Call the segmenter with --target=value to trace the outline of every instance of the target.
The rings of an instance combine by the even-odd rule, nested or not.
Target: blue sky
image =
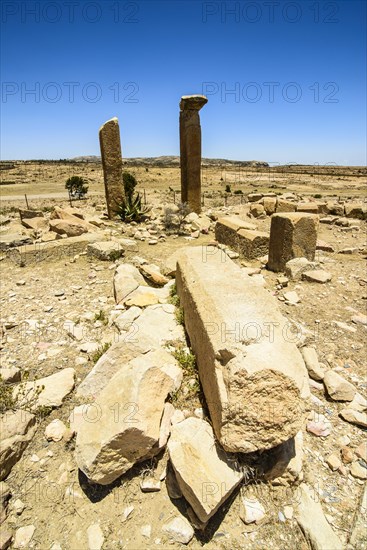
[[[178,118],[180,96],[204,92],[210,101],[201,111],[203,156],[245,160],[263,160],[275,163],[341,164],[362,165],[366,164],[366,2],[349,0],[332,2],[302,0],[298,1],[148,1],[10,1],[2,0],[1,65],[2,90],[1,105],[1,159],[67,158],[82,155],[99,155],[98,130],[103,122],[114,116],[119,118],[124,157],[170,155],[179,155]]]

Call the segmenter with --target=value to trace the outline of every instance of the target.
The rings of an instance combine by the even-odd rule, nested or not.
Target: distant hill
[[[180,165],[180,156],[161,156],[159,157],[147,157],[123,158],[124,165],[139,165],[167,167],[175,167]],[[239,166],[265,167],[269,166],[267,162],[251,160],[252,161],[242,161],[223,159],[216,159],[202,158],[202,165],[211,166],[234,165]],[[90,156],[81,156],[67,159],[74,162],[100,162],[102,157],[92,155]]]

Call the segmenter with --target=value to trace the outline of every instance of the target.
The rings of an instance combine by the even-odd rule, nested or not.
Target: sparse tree
[[[65,188],[69,191],[70,195],[73,197],[77,196],[79,198],[83,197],[87,194],[88,188],[88,186],[85,179],[79,176],[73,176],[69,178],[68,179],[65,184]]]

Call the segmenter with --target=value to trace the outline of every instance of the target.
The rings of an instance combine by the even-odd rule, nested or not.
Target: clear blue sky
[[[124,157],[170,155],[179,155],[178,120],[179,100],[182,95],[204,93],[210,99],[201,112],[203,156],[245,160],[254,159],[277,163],[328,163],[365,165],[366,158],[366,2],[349,0],[332,2],[300,0],[291,2],[281,0],[229,2],[176,0],[158,1],[11,1],[2,0],[1,72],[2,82],[1,113],[1,159],[63,158],[99,154],[98,129],[103,122],[114,116],[119,118]]]

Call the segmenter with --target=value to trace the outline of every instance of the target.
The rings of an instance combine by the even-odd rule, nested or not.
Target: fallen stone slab
[[[113,283],[115,302],[118,304],[124,301],[127,296],[140,286],[147,285],[143,277],[135,266],[131,264],[122,263],[122,264],[118,266],[114,274]]]
[[[119,258],[124,254],[124,250],[122,246],[118,242],[112,241],[100,241],[98,242],[92,243],[87,246],[87,255],[98,259],[102,261],[113,261]]]
[[[0,251],[5,251],[9,249],[16,248],[25,245],[31,245],[33,241],[28,235],[23,235],[16,233],[10,234],[0,234]]]
[[[83,418],[78,431],[76,441],[76,458],[78,466],[85,474],[90,481],[104,485],[111,483],[132,467],[138,461],[150,458],[159,452],[160,424],[167,396],[178,389],[182,380],[182,372],[177,362],[172,355],[161,348],[136,358],[125,364],[101,392],[95,401],[94,406],[99,412],[98,419],[94,422],[89,422]]]
[[[49,242],[36,243],[22,246],[18,246],[7,251],[7,256],[12,260],[19,265],[27,265],[37,263],[42,261],[59,260],[68,260],[73,259],[75,255],[83,253],[89,243],[97,241],[101,239],[101,235],[97,233],[87,233],[81,236],[67,238]]]
[[[44,217],[44,213],[43,212],[39,210],[35,210],[23,209],[20,208],[19,210],[19,214],[22,221],[26,219],[32,219],[38,217],[42,218]]]
[[[264,209],[267,215],[269,215],[269,216],[275,213],[276,211],[277,200],[276,197],[264,197],[263,199],[263,203]]]
[[[318,239],[316,245],[316,250],[333,253],[335,251],[334,247],[330,244],[324,241]]]
[[[276,300],[255,277],[247,276],[229,257],[223,262],[220,254],[212,255],[203,260],[201,247],[191,247],[186,249],[177,264],[176,283],[181,305],[184,310],[185,325],[196,357],[201,381],[216,435],[225,450],[233,452],[249,452],[274,447],[296,435],[303,425],[305,420],[309,391],[307,371],[300,353],[290,337],[291,331],[289,323],[280,312]]]
[[[21,373],[20,369],[16,367],[4,368],[0,367],[0,376],[3,383],[7,384],[11,384],[16,382],[20,382],[21,378]]]
[[[286,276],[293,280],[300,280],[302,275],[306,271],[310,271],[317,268],[318,264],[315,262],[308,262],[307,258],[299,257],[288,261],[285,266],[285,272]]]
[[[297,203],[287,200],[279,198],[278,197],[277,202],[276,212],[294,212],[296,211]]]
[[[75,217],[75,220],[67,219],[69,220],[51,219],[49,222],[49,226],[50,230],[60,235],[67,235],[67,237],[74,237],[79,236],[89,231],[89,224]]]
[[[297,504],[295,508],[295,517],[312,549],[315,550],[343,550],[344,546],[326,519],[321,505],[318,501],[318,496],[306,484],[302,483],[297,490]]]
[[[0,481],[6,478],[15,464],[18,462],[34,435],[36,430],[36,416],[26,411],[20,409],[15,411],[9,411],[3,414],[0,418]]]
[[[184,496],[192,507],[195,513],[202,522],[207,522],[227,499],[242,480],[243,474],[236,468],[234,463],[215,441],[213,430],[208,422],[197,418],[191,417],[175,425],[171,428],[171,436],[168,443],[168,448],[170,460],[176,475],[177,482]]]
[[[22,225],[27,228],[30,229],[37,231],[48,231],[49,227],[49,222],[46,218],[42,217],[37,217],[33,218],[27,218],[22,220]]]
[[[331,281],[332,277],[330,273],[326,271],[320,269],[316,269],[314,270],[304,271],[301,276],[302,279],[309,282],[315,282],[320,284],[324,284],[330,281]]]
[[[52,375],[29,382],[23,383],[14,387],[13,392],[14,399],[19,399],[19,406],[26,404],[33,410],[36,410],[40,407],[57,407],[61,406],[64,399],[73,389],[75,384],[75,370],[72,368],[66,368]],[[20,392],[20,387],[22,388]]]
[[[125,338],[121,338],[110,347],[100,358],[86,377],[77,388],[76,393],[77,396],[89,401],[95,399],[107,385],[111,379],[126,363],[142,354],[149,352],[153,346],[147,341],[140,343],[142,341],[141,334],[139,342],[135,340],[135,331],[134,326]]]
[[[315,255],[319,217],[317,215],[306,213],[297,212],[293,213],[275,214],[271,217],[271,222],[269,248],[269,257],[267,267],[271,270],[277,272],[284,271],[287,262],[292,259],[298,257],[303,257],[311,261],[314,259]]]
[[[296,211],[299,212],[303,212],[307,213],[318,214],[319,212],[319,208],[317,203],[313,202],[310,202],[306,203],[298,203],[297,206]]]
[[[137,306],[135,307],[144,307],[167,302],[170,293],[170,289],[166,286],[162,288],[156,288],[145,286],[140,286],[125,298],[124,302],[127,307]]]
[[[256,231],[254,225],[242,220],[239,217],[231,216],[226,218],[222,218],[217,221],[215,228],[215,236],[217,241],[230,247],[244,257],[248,259],[253,259],[267,253],[269,244],[269,235],[264,232]]]
[[[346,217],[348,218],[367,219],[367,205],[365,204],[353,203],[346,203],[344,206],[344,212]]]

